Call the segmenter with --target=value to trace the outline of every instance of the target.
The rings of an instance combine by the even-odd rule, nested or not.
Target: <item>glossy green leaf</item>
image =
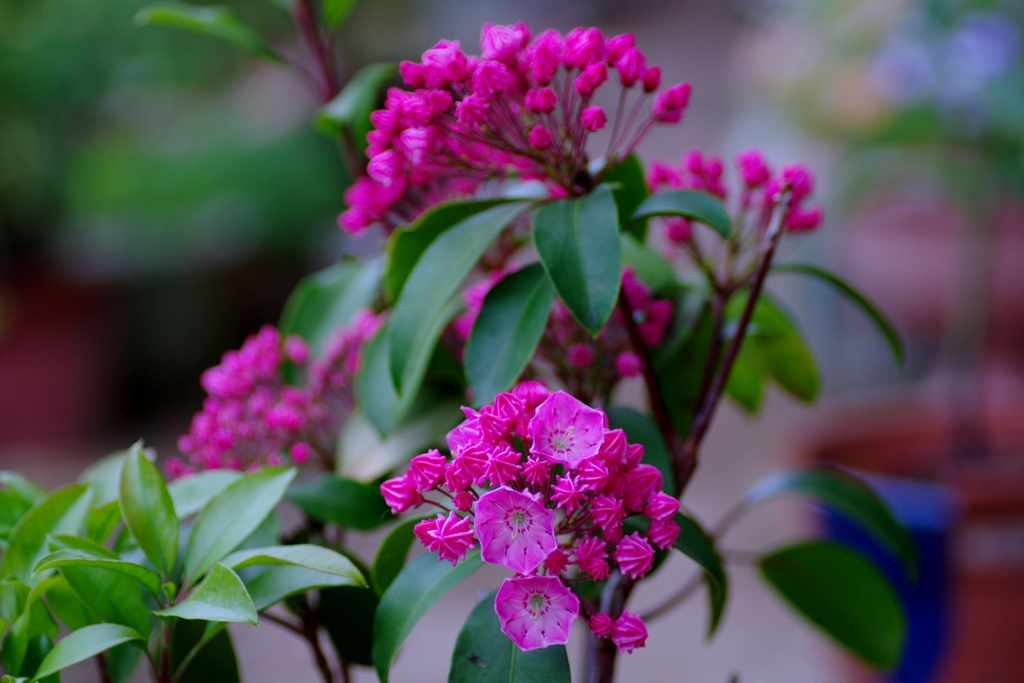
[[[69,566],[94,567],[117,572],[136,580],[155,597],[159,596],[162,583],[160,575],[145,566],[95,553],[79,549],[65,549],[56,551],[45,556],[35,565],[34,572],[38,573],[46,570]]]
[[[76,484],[59,489],[40,502],[21,518],[12,530],[7,547],[0,562],[0,578],[13,577],[29,584],[32,567],[46,551],[47,534],[78,533],[86,519],[92,497],[91,491],[86,485]]]
[[[373,662],[382,683],[387,683],[390,669],[401,645],[416,624],[437,601],[482,565],[478,552],[472,552],[454,567],[446,562],[439,561],[435,553],[422,555],[404,568],[395,579],[381,598],[373,625]]]
[[[335,28],[342,24],[349,15],[356,4],[356,0],[325,0],[321,5],[321,10],[324,20],[330,28]]]
[[[655,367],[666,404],[669,408],[675,429],[681,438],[685,439],[690,431],[697,408],[696,404],[708,356],[712,334],[712,317],[709,309],[698,296],[691,296],[677,303],[671,335],[664,343],[655,359]],[[687,305],[692,301],[699,302],[698,313],[693,319],[689,319]]]
[[[441,234],[468,218],[481,212],[509,201],[505,199],[484,199],[440,203],[427,210],[411,224],[399,227],[392,233],[387,246],[387,268],[384,278],[385,290],[389,299],[393,301],[397,299],[420,257]]]
[[[480,405],[492,402],[495,396],[511,387],[527,367],[544,332],[554,299],[554,290],[541,264],[532,264],[506,276],[488,292],[466,345],[464,358],[465,372],[473,391],[474,403]]]
[[[183,620],[175,624],[171,648],[171,668],[178,683],[240,683],[241,679],[235,651],[229,632],[224,623]]]
[[[806,275],[816,278],[832,286],[837,292],[856,305],[869,317],[883,335],[888,343],[898,366],[902,367],[905,359],[905,346],[901,336],[887,316],[863,294],[839,277],[827,271],[808,264],[801,264],[791,263],[772,266],[772,273],[794,273]]]
[[[277,506],[296,474],[295,469],[266,468],[246,475],[226,488],[212,499],[199,514],[193,527],[185,557],[186,582],[190,583],[233,550],[251,534]]]
[[[122,625],[104,623],[87,626],[70,634],[56,643],[43,660],[33,680],[39,680],[123,643],[143,640],[141,635],[132,629]]]
[[[308,515],[318,521],[332,523],[342,527],[364,530],[371,530],[390,522],[393,518],[377,484],[357,482],[326,473],[314,480],[297,482],[291,486],[286,495],[288,500],[299,507]]]
[[[106,654],[107,666],[110,678],[110,683],[123,683],[131,678],[143,654],[142,648],[136,642],[129,642],[111,648]]]
[[[814,541],[781,548],[762,558],[759,566],[765,580],[808,620],[866,663],[876,668],[890,670],[896,667],[902,655],[906,632],[906,619],[896,592],[879,570],[863,555],[839,543]]]
[[[663,480],[663,490],[670,495],[675,496],[674,472],[667,446],[657,426],[651,418],[631,408],[620,406],[611,406],[606,409],[610,427],[614,429],[623,429],[629,443],[638,443],[644,446],[643,462],[657,467],[662,474]]]
[[[149,561],[162,572],[163,576],[170,576],[177,559],[179,532],[179,524],[173,503],[163,478],[156,466],[144,455],[140,441],[129,449],[121,469],[120,504],[124,522]]]
[[[411,393],[400,397],[392,382],[390,371],[390,348],[388,326],[386,323],[373,340],[363,347],[362,368],[355,380],[355,391],[358,404],[362,412],[372,423],[380,435],[388,436],[405,416],[417,396]]]
[[[188,30],[220,39],[274,63],[283,64],[287,61],[250,29],[237,20],[233,12],[226,7],[216,6],[201,7],[182,3],[166,2],[145,7],[136,14],[135,23],[140,26],[161,25]]]
[[[224,558],[222,564],[232,569],[264,565],[285,565],[296,566],[348,578],[353,585],[366,586],[365,580],[361,572],[347,557],[325,547],[308,544],[297,544],[285,546],[274,546],[238,551]]]
[[[392,311],[388,331],[391,378],[401,397],[416,392],[439,336],[451,315],[449,303],[457,293],[460,285],[499,233],[525,209],[526,203],[514,202],[493,207],[463,220],[436,238],[424,252],[414,267]]]
[[[726,395],[749,413],[756,414],[760,407],[764,396],[765,374],[741,354],[737,358],[729,375],[725,389]]]
[[[629,223],[657,216],[678,216],[696,220],[709,226],[726,239],[732,234],[732,219],[724,204],[715,196],[699,190],[676,190],[663,192],[652,195],[643,202],[632,215]]]
[[[378,596],[383,594],[402,570],[405,565],[408,553],[415,539],[414,528],[418,523],[431,517],[419,517],[406,520],[395,526],[381,544],[378,549],[371,571],[371,583]]]
[[[367,144],[366,135],[372,128],[369,115],[380,106],[382,98],[382,88],[390,81],[398,77],[397,66],[391,63],[373,63],[365,66],[355,73],[338,95],[320,109],[316,116],[315,122],[320,131],[333,137],[348,135],[361,152],[365,151]],[[328,0],[336,4],[351,2],[354,0]]]
[[[58,633],[58,627],[41,601],[50,589],[60,582],[60,578],[54,577],[42,580],[30,588],[22,583],[17,584],[17,592],[24,598],[18,616],[11,614],[13,620],[0,652],[5,670],[18,675],[33,674]]]
[[[311,345],[314,357],[322,355],[326,344],[338,328],[349,323],[357,312],[372,305],[377,293],[382,275],[383,263],[379,258],[365,262],[346,259],[305,278],[298,284],[286,303],[279,326],[282,335],[297,334]]]
[[[213,498],[244,475],[233,470],[221,469],[219,470],[207,470],[183,477],[169,483],[167,487],[177,516],[181,520],[198,512]]]
[[[262,611],[286,598],[315,589],[353,585],[351,578],[331,573],[326,573],[292,565],[279,565],[270,568],[258,574],[246,582],[246,587],[257,611]]]
[[[72,631],[80,629],[92,624],[99,623],[99,619],[93,614],[77,595],[63,577],[58,578],[47,592],[46,597],[48,605],[56,617]]]
[[[369,588],[339,587],[320,590],[319,603],[321,620],[340,658],[353,663],[365,666],[372,666],[373,634],[374,615],[379,604],[377,594]]]
[[[167,608],[153,612],[159,616],[208,621],[259,624],[256,609],[243,583],[236,573],[222,564],[216,563],[205,578],[186,599]]]
[[[0,526],[6,527],[8,536],[13,528],[21,518],[33,505],[20,497],[6,491],[0,490]]]
[[[533,239],[542,263],[558,294],[577,320],[596,337],[616,306],[621,282],[621,247],[617,211],[611,190],[606,186],[600,186],[590,194],[580,198],[560,200],[542,205],[535,213],[533,223]]]
[[[494,608],[495,590],[480,601],[471,613],[458,636],[452,656],[448,683],[571,683],[570,669],[565,647],[561,645],[527,651],[520,650],[502,631]]]
[[[87,516],[86,535],[89,539],[101,544],[106,542],[120,523],[122,519],[119,501],[113,500],[103,505],[91,508]]]
[[[102,506],[118,499],[120,486],[122,466],[128,451],[123,450],[104,457],[86,468],[78,479],[79,483],[87,484],[93,488],[93,506]],[[155,460],[155,453],[150,449],[143,449],[151,461]]]
[[[47,495],[46,490],[22,475],[18,473],[10,471],[0,471],[0,483],[8,492],[31,506],[43,500]]]
[[[710,615],[707,635],[709,639],[716,631],[721,622],[728,596],[728,578],[713,541],[700,525],[696,521],[682,513],[677,513],[673,520],[680,526],[680,533],[673,546],[694,561],[704,570],[709,593]]]
[[[652,293],[658,293],[678,283],[671,264],[663,257],[650,247],[637,241],[631,234],[626,233],[621,236],[622,257],[623,265],[632,268],[638,279],[649,287]]]
[[[911,574],[916,574],[918,566],[918,557],[915,543],[909,531],[897,521],[886,503],[864,482],[840,470],[823,467],[803,467],[775,473],[763,479],[747,492],[744,505],[749,507],[778,496],[793,494],[809,496],[859,524],[897,557],[904,562]]]
[[[616,202],[618,216],[624,219],[633,215],[649,194],[646,176],[642,165],[637,155],[633,154],[612,166],[601,176],[601,181],[614,187],[613,194]],[[642,243],[646,236],[647,222],[644,218],[629,224],[626,228],[633,238]]]

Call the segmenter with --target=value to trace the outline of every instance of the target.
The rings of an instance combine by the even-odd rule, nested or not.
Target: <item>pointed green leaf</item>
[[[86,520],[92,496],[91,491],[86,485],[76,484],[57,490],[36,505],[18,521],[11,533],[7,547],[0,562],[0,578],[13,577],[23,582],[29,583],[32,567],[46,551],[47,534],[78,533]]]
[[[167,577],[173,571],[177,558],[179,531],[179,522],[169,493],[163,478],[156,466],[144,455],[140,441],[129,449],[121,470],[120,505],[125,524],[148,559]]]
[[[765,580],[808,620],[866,663],[878,669],[891,670],[900,662],[906,637],[906,620],[900,600],[890,583],[870,561],[858,552],[838,543],[814,541],[780,548],[760,560],[760,569]]]
[[[463,220],[435,239],[416,263],[393,309],[388,328],[391,379],[401,397],[417,392],[428,362],[441,333],[453,313],[449,305],[463,281],[499,233],[525,209],[526,203],[516,202],[497,206]]]
[[[238,551],[225,558],[221,563],[232,569],[263,565],[291,565],[348,578],[353,585],[367,586],[362,574],[349,559],[339,553],[324,547],[310,544],[298,544],[286,546],[275,546]]]
[[[324,20],[330,28],[336,28],[345,21],[356,4],[356,0],[324,0],[321,7],[321,10]]]
[[[105,543],[121,521],[122,517],[119,503],[116,499],[98,507],[92,507],[88,514],[86,528],[86,537],[98,543]]]
[[[246,582],[246,588],[252,599],[256,610],[260,612],[288,597],[315,589],[350,586],[354,583],[349,577],[317,571],[294,565],[279,565],[262,572]]]
[[[0,490],[0,526],[7,527],[7,535],[21,518],[33,505],[20,497],[5,491]]]
[[[161,576],[147,567],[118,559],[113,559],[103,555],[78,549],[67,549],[56,551],[45,556],[35,565],[34,574],[50,569],[69,566],[96,567],[116,572],[135,579],[155,597],[160,596]]]
[[[618,215],[622,219],[632,216],[643,202],[650,195],[643,166],[635,153],[610,167],[600,178],[601,182],[614,186],[613,194],[617,205]],[[638,220],[625,227],[632,237],[642,243],[646,237],[647,220]]]
[[[234,571],[217,562],[205,578],[185,600],[165,609],[153,612],[159,616],[206,621],[259,624],[256,609],[243,583]]]
[[[888,343],[898,367],[902,367],[905,359],[905,348],[903,340],[893,324],[867,297],[836,275],[824,270],[808,264],[789,263],[772,266],[772,272],[785,273],[794,273],[806,275],[816,278],[830,285],[846,298],[860,308],[872,321],[883,335]]]
[[[710,616],[707,637],[710,638],[716,631],[721,622],[728,596],[728,578],[712,539],[696,521],[681,513],[677,513],[673,520],[679,525],[681,530],[674,547],[695,561],[705,572],[706,582],[709,592]]]
[[[706,192],[695,190],[679,190],[658,193],[650,196],[639,206],[630,219],[630,223],[656,216],[679,216],[699,221],[709,226],[726,239],[732,234],[732,219],[724,204],[716,197]]]
[[[316,116],[315,123],[320,131],[332,137],[340,137],[346,129],[360,152],[364,152],[367,146],[366,135],[372,128],[369,115],[379,107],[382,97],[382,88],[390,81],[397,78],[398,72],[396,65],[392,63],[373,63],[365,66],[355,73],[338,95],[320,109]],[[339,0],[346,3],[351,0]]]
[[[621,248],[617,210],[611,190],[606,186],[600,186],[590,194],[580,198],[560,200],[542,205],[535,213],[533,223],[533,239],[542,263],[558,294],[579,322],[595,336],[601,331],[615,307],[621,282]]]
[[[765,377],[764,373],[741,353],[735,361],[728,378],[725,390],[727,396],[751,414],[756,414],[760,407],[764,394]]]
[[[31,506],[39,502],[45,498],[47,494],[46,490],[22,475],[11,471],[0,471],[0,484],[9,492]]]
[[[56,643],[43,660],[33,679],[38,680],[106,651],[120,644],[132,641],[142,641],[142,636],[131,628],[118,624],[104,624],[87,626],[70,634]]]
[[[260,525],[279,503],[296,473],[295,469],[266,468],[246,475],[230,485],[208,503],[200,513],[193,527],[185,557],[185,584],[191,584],[196,578],[237,547]]]
[[[182,620],[175,624],[171,648],[171,668],[178,683],[239,683],[241,679],[234,646],[225,623]]]
[[[140,26],[161,25],[188,30],[224,40],[240,48],[274,63],[285,64],[286,60],[250,29],[241,23],[229,9],[219,6],[200,7],[177,2],[166,2],[145,7],[136,14],[135,23]]]
[[[459,634],[453,651],[448,683],[571,683],[570,669],[565,647],[560,645],[523,652],[502,632],[494,607],[496,591],[492,591],[474,608]]]
[[[215,496],[244,475],[232,470],[220,469],[222,470],[207,470],[183,477],[169,483],[167,488],[172,500],[176,514],[179,519],[184,519],[198,512]]]
[[[102,506],[118,499],[119,493],[122,466],[128,451],[122,450],[111,454],[90,465],[79,477],[78,482],[89,485],[93,488],[93,506]],[[146,454],[151,461],[155,460],[155,453],[150,449],[145,449]]]
[[[371,572],[371,581],[374,589],[378,595],[382,595],[388,588],[404,567],[408,553],[415,539],[414,528],[418,523],[430,517],[419,517],[406,520],[395,526],[381,544],[378,549]]]
[[[297,482],[291,486],[286,495],[287,500],[299,507],[308,515],[318,521],[332,523],[342,527],[364,530],[373,530],[393,520],[393,516],[382,495],[378,484],[357,482],[330,474],[325,474],[313,480]]]
[[[422,555],[403,569],[381,598],[373,624],[373,662],[382,683],[387,683],[389,671],[401,645],[412,629],[429,609],[443,596],[482,565],[478,552],[473,552],[455,566],[439,560],[436,554]]]
[[[492,402],[496,395],[512,386],[528,365],[544,332],[553,303],[554,291],[541,264],[532,264],[506,276],[487,293],[466,345],[464,358],[465,372],[473,391],[474,403],[480,405]]]
[[[47,592],[47,602],[54,615],[72,631],[80,629],[92,624],[99,623],[99,620],[80,599],[63,577],[57,577],[56,581]]]

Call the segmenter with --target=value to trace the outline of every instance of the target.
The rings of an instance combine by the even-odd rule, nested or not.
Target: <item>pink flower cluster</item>
[[[587,169],[587,141],[591,134],[608,126],[609,118],[603,108],[590,104],[596,91],[609,80],[609,68],[617,72],[620,94],[605,158],[625,158],[656,123],[679,123],[689,102],[691,87],[686,82],[660,92],[661,69],[649,66],[630,33],[607,39],[597,28],[577,28],[563,36],[551,29],[533,37],[525,23],[510,26],[485,25],[480,36],[481,56],[466,56],[458,41],[443,40],[423,54],[422,63],[402,62],[400,71],[410,90],[389,89],[384,109],[371,114],[374,129],[368,135],[368,178],[361,178],[345,195],[349,208],[338,220],[345,230],[356,233],[377,222],[392,226],[408,221],[440,198],[473,192],[481,181],[512,176],[545,180],[556,195],[585,193],[595,184]],[[646,114],[643,105],[654,97]]]
[[[379,328],[379,317],[367,310],[356,315],[350,326],[339,329],[327,344],[322,359],[311,359],[310,347],[296,335],[283,339],[274,327],[266,326],[246,340],[241,349],[224,354],[221,364],[204,372],[200,380],[208,395],[202,410],[194,416],[189,433],[178,438],[178,447],[186,459],[168,458],[167,467],[170,476],[179,477],[205,469],[248,470],[284,464],[286,458],[296,465],[305,465],[317,454],[331,454],[341,421],[352,409],[352,380],[359,367],[362,346]],[[283,370],[287,361],[306,373],[305,386],[288,385],[284,379]]]
[[[477,411],[465,408],[466,420],[447,435],[451,460],[434,450],[413,459],[406,474],[382,483],[381,491],[395,514],[428,502],[444,512],[415,526],[415,534],[426,547],[454,565],[479,544],[482,560],[509,568],[516,576],[505,579],[494,603],[503,630],[520,648],[527,650],[567,642],[571,626],[580,614],[580,601],[567,584],[578,579],[605,580],[614,568],[637,580],[653,567],[655,549],[671,547],[681,531],[674,519],[680,502],[662,491],[662,476],[657,468],[642,462],[643,446],[628,443],[624,431],[609,429],[606,415],[561,391],[553,393],[537,382],[524,382]],[[647,630],[636,615],[625,613],[615,620],[606,614],[583,615],[596,635],[613,640],[622,653],[643,646]],[[641,515],[649,521],[646,532],[628,531],[623,524],[631,515]]]
[[[791,164],[783,167],[779,173],[773,173],[760,151],[752,149],[738,155],[736,163],[742,188],[738,209],[741,219],[750,214],[759,227],[766,226],[777,205],[779,192],[784,185],[789,185],[792,189],[785,226],[789,232],[802,232],[816,229],[824,217],[821,208],[805,208],[803,202],[813,191],[814,177],[802,164]],[[723,180],[724,164],[718,156],[705,156],[695,149],[684,156],[682,165],[677,168],[656,161],[652,163],[648,180],[651,190],[689,188],[703,190],[725,201],[730,193]],[[692,225],[687,218],[672,218],[665,220],[668,239],[677,245],[692,239]]]

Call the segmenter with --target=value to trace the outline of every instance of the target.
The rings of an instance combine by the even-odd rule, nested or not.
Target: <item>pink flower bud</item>
[[[607,117],[603,108],[596,106],[591,106],[585,110],[581,118],[584,125],[588,131],[595,132],[604,128],[607,123]]]
[[[627,51],[635,46],[635,37],[631,34],[622,34],[606,40],[607,57],[610,65],[614,65],[622,56]]]
[[[398,514],[423,502],[422,496],[407,477],[400,477],[385,481],[381,486],[381,492],[386,502],[394,514]]]
[[[671,519],[653,521],[648,528],[647,535],[648,539],[657,547],[661,549],[666,549],[672,546],[678,538],[680,531],[679,525]]]
[[[626,473],[626,488],[624,496],[624,501],[628,510],[635,511],[640,511],[653,494],[661,489],[663,481],[660,471],[652,465],[642,464]]]
[[[645,70],[642,80],[643,88],[646,93],[651,93],[657,90],[661,84],[661,70],[660,66],[651,66]]]
[[[489,105],[484,98],[474,95],[470,95],[461,100],[456,106],[456,116],[459,122],[467,126],[477,128],[483,125],[487,120],[489,113]]]
[[[524,401],[524,410],[531,412],[545,400],[550,394],[550,390],[546,387],[538,382],[534,381],[527,381],[516,386],[511,392]]]
[[[799,208],[794,208],[789,214],[786,219],[785,226],[789,232],[796,233],[810,231],[816,229],[821,223],[823,219],[823,211],[819,208],[807,210]]]
[[[637,376],[642,372],[642,364],[639,356],[632,352],[625,352],[618,355],[616,359],[616,370],[621,376],[629,378]]]
[[[607,613],[599,613],[592,616],[589,625],[592,632],[596,637],[608,639],[613,635],[614,621]]]
[[[615,558],[622,572],[634,579],[643,577],[653,565],[654,551],[650,544],[636,532],[620,540],[615,553]]]
[[[489,100],[497,92],[503,92],[507,86],[510,76],[508,69],[501,62],[491,60],[480,63],[473,75],[472,82],[472,93]]]
[[[426,453],[415,457],[411,460],[407,475],[416,488],[422,491],[430,490],[443,481],[447,462],[446,458],[435,449],[431,449]]]
[[[567,360],[570,366],[577,368],[583,368],[592,364],[595,358],[593,349],[587,344],[580,343],[572,346],[567,353]]]
[[[553,140],[550,131],[542,125],[538,124],[529,132],[529,143],[533,148],[540,149],[544,149],[550,146]]]
[[[565,65],[570,68],[585,69],[597,62],[603,61],[606,55],[603,35],[598,28],[580,28],[573,29],[565,38],[565,51],[563,58]]]
[[[558,575],[565,571],[569,563],[569,557],[565,550],[561,548],[557,548],[550,553],[544,562],[544,566],[551,575]]]
[[[614,65],[619,75],[622,86],[627,88],[631,87],[645,75],[646,71],[646,61],[644,56],[641,51],[634,47],[625,51],[620,57],[615,60]]]
[[[693,235],[693,227],[692,222],[688,219],[679,217],[675,217],[666,221],[666,233],[669,240],[678,245],[689,241]]]
[[[646,627],[638,615],[625,611],[615,622],[611,638],[620,653],[629,653],[636,649],[644,646],[648,635]]]
[[[313,451],[312,446],[305,442],[297,442],[290,447],[289,455],[293,463],[298,466],[303,466],[311,460]]]
[[[607,66],[602,62],[598,62],[590,65],[575,79],[575,89],[582,97],[590,97],[608,78]]]
[[[539,90],[532,89],[527,92],[525,98],[525,103],[527,107],[533,111],[541,113],[549,113],[554,110],[557,104],[557,96],[551,88],[546,87]]]
[[[538,36],[531,48],[526,61],[528,70],[539,85],[544,86],[548,85],[560,65],[564,52],[564,43],[560,35],[557,31],[549,29]]]
[[[421,64],[408,61],[402,61],[399,66],[399,71],[406,85],[415,88],[423,88],[426,82],[426,72],[425,67]]]
[[[644,510],[644,515],[650,519],[661,521],[672,518],[679,511],[679,501],[675,498],[663,492],[659,491],[650,500]]]
[[[682,118],[683,112],[688,105],[692,86],[688,83],[681,83],[657,95],[655,101],[652,112],[657,121],[668,123],[678,123]]]
[[[404,165],[404,161],[401,155],[395,150],[389,150],[377,155],[371,160],[367,167],[367,172],[369,176],[386,186],[390,186],[403,171]]]
[[[303,365],[309,360],[309,346],[302,338],[296,335],[290,335],[285,342],[284,351],[286,356],[294,363],[298,365]]]
[[[495,60],[513,64],[519,51],[529,40],[527,31],[525,42],[523,32],[519,27],[506,26],[498,26],[487,22],[482,28],[480,40],[481,58],[488,60]]]
[[[770,170],[763,156],[759,150],[751,149],[742,153],[737,157],[737,161],[742,179],[745,185],[750,188],[759,187],[768,181],[771,175]]]
[[[469,491],[461,491],[453,497],[453,503],[458,510],[465,512],[469,511],[472,507],[475,499]]]

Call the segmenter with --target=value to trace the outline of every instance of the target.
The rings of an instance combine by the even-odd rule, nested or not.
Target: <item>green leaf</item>
[[[154,464],[143,453],[140,441],[128,450],[121,472],[120,505],[125,523],[141,549],[152,564],[160,570],[165,577],[170,576],[177,559],[179,532],[179,522],[175,512],[173,503],[162,476]]]
[[[803,616],[869,665],[879,669],[892,670],[899,663],[905,642],[906,621],[898,596],[887,580],[871,562],[859,553],[838,543],[813,541],[781,548],[761,559],[760,566],[763,577]]]
[[[232,569],[264,565],[284,565],[295,566],[347,578],[354,585],[367,586],[362,574],[349,559],[339,553],[324,547],[310,544],[298,544],[286,546],[275,546],[238,551],[225,558],[221,563]]]
[[[160,596],[160,588],[162,584],[160,575],[148,568],[134,563],[79,549],[65,549],[56,551],[45,556],[35,565],[34,574],[50,569],[69,566],[94,567],[113,571],[135,579],[155,597]]]
[[[379,604],[377,594],[370,588],[340,587],[321,590],[319,596],[319,608],[321,620],[340,658],[353,663],[365,666],[372,666],[373,634],[374,615]]]
[[[294,483],[285,495],[288,500],[299,507],[312,518],[322,522],[332,523],[342,527],[364,530],[372,530],[390,522],[393,518],[377,484],[356,482],[329,474],[311,480]]]
[[[727,381],[725,391],[727,396],[751,414],[756,414],[760,407],[764,393],[764,373],[740,353],[735,361]]]
[[[400,397],[392,382],[389,366],[390,360],[390,349],[388,329],[389,325],[385,324],[374,339],[364,346],[361,371],[355,378],[355,392],[358,404],[380,434],[385,436],[391,433],[406,414],[416,398],[412,393]]]
[[[382,683],[387,683],[389,671],[401,645],[412,629],[432,605],[482,565],[478,552],[473,552],[455,566],[439,561],[437,555],[432,553],[420,556],[402,570],[381,598],[373,625],[373,662]]]
[[[699,312],[693,320],[688,318],[686,306],[679,302],[676,308],[671,338],[667,339],[655,361],[655,367],[665,402],[672,414],[673,423],[680,438],[684,439],[689,435],[697,408],[696,402],[704,373],[712,336],[712,318],[709,307],[703,304],[698,308]],[[694,299],[700,301],[697,297],[684,300],[687,304]]]
[[[325,134],[337,138],[347,133],[360,152],[365,152],[367,145],[366,135],[372,128],[369,115],[379,107],[382,96],[381,91],[384,85],[398,76],[397,66],[392,63],[373,63],[365,66],[355,73],[338,95],[316,113],[315,123],[318,129]],[[355,0],[327,0],[336,4]]]
[[[321,9],[324,20],[330,28],[337,28],[348,17],[355,5],[356,0],[324,0]]]
[[[621,282],[621,247],[616,206],[611,190],[606,186],[600,186],[587,196],[548,203],[537,209],[533,222],[533,239],[542,263],[558,294],[579,322],[595,336],[601,331],[615,307]]]
[[[816,278],[830,285],[846,298],[860,308],[872,321],[883,335],[888,343],[898,367],[902,367],[905,359],[905,345],[899,333],[889,319],[865,296],[849,284],[834,274],[811,265],[791,263],[774,265],[771,270],[774,273],[794,273],[806,275]]]
[[[146,6],[135,15],[135,23],[140,26],[161,25],[188,30],[218,38],[274,63],[285,64],[286,60],[250,29],[241,23],[228,8],[219,6],[199,7],[182,3],[172,3],[168,2]]]
[[[441,203],[427,210],[411,224],[397,228],[389,239],[387,247],[387,269],[384,277],[385,291],[392,302],[398,298],[407,280],[420,258],[430,245],[443,233],[463,221],[481,212],[508,202],[508,199],[485,199]]]
[[[371,584],[378,595],[383,595],[405,565],[406,559],[411,546],[415,539],[414,528],[418,523],[431,517],[427,516],[408,519],[395,526],[381,544],[378,549],[371,572]]]
[[[439,336],[453,312],[448,304],[456,294],[460,285],[496,237],[525,207],[526,203],[514,202],[493,207],[461,221],[434,240],[416,263],[392,311],[388,332],[391,379],[400,396],[404,397],[417,391]]]
[[[269,568],[246,582],[246,587],[257,611],[260,612],[289,597],[315,589],[349,586],[354,582],[348,577],[326,573],[292,565],[282,565]]]
[[[571,679],[569,665],[565,647],[561,645],[527,651],[520,650],[500,629],[500,623],[494,608],[496,591],[492,591],[476,605],[460,632],[453,651],[448,683],[570,683]]]
[[[115,499],[99,507],[92,507],[87,515],[86,534],[89,539],[102,544],[109,538],[122,519],[119,501]]]
[[[22,517],[33,505],[20,497],[6,491],[0,491],[0,524],[8,529],[8,534]]]
[[[158,616],[173,617],[184,619],[223,622],[259,624],[255,606],[243,583],[236,573],[222,564],[216,563],[205,578],[185,600],[165,609],[153,612]]]
[[[22,475],[11,471],[0,471],[0,485],[4,486],[8,492],[31,506],[36,504],[44,499],[47,495],[46,490]]]
[[[673,520],[679,525],[681,530],[674,547],[693,560],[704,570],[709,593],[710,615],[707,635],[709,639],[713,636],[721,622],[728,596],[728,579],[720,558],[713,541],[700,525],[693,519],[681,513],[677,513]]]
[[[642,165],[636,154],[631,155],[609,168],[600,178],[601,182],[617,186],[613,191],[619,217],[628,217],[633,215],[649,194],[645,173]],[[633,238],[642,243],[646,237],[647,221],[643,219],[628,224],[627,229]]]
[[[93,506],[102,506],[118,499],[122,466],[128,451],[124,450],[109,455],[90,465],[79,477],[78,482],[89,485],[93,488]],[[145,449],[146,454],[151,461],[155,460],[155,453],[150,449]]]
[[[285,336],[296,334],[306,340],[312,348],[314,357],[322,356],[326,344],[338,328],[348,324],[359,310],[370,307],[377,294],[382,274],[383,262],[379,259],[363,262],[347,259],[310,275],[300,281],[286,303],[279,326],[281,334]]]
[[[206,505],[197,518],[192,531],[185,557],[185,582],[189,585],[200,575],[233,550],[255,530],[274,509],[283,496],[296,473],[295,469],[266,468],[246,475],[226,488]]]
[[[99,621],[96,617],[80,599],[63,577],[58,577],[57,580],[47,592],[47,602],[52,612],[72,631],[80,629]]]
[[[663,490],[670,495],[675,496],[674,472],[667,446],[658,428],[651,418],[631,408],[620,406],[609,406],[606,411],[611,429],[623,429],[629,443],[638,443],[644,446],[643,462],[657,467],[662,474],[663,480]]]
[[[59,489],[37,504],[19,520],[12,530],[7,547],[0,562],[0,578],[12,577],[30,584],[31,568],[46,551],[47,535],[64,533],[77,534],[85,522],[92,496],[91,490],[86,485],[76,484]]]
[[[709,226],[726,239],[730,237],[733,229],[731,216],[722,202],[716,197],[703,191],[693,190],[678,190],[658,193],[651,196],[644,201],[633,214],[629,222],[630,226],[635,221],[658,216],[679,216],[699,221]]]
[[[542,265],[534,263],[506,276],[488,292],[466,345],[464,358],[465,372],[473,391],[474,403],[480,405],[492,402],[496,395],[512,386],[528,365],[544,332],[553,303],[554,291]]]
[[[840,470],[822,467],[804,467],[772,474],[759,482],[747,493],[744,504],[748,508],[771,498],[789,494],[800,494],[812,497],[859,524],[897,557],[903,561],[912,575],[916,575],[918,568],[918,557],[915,543],[909,531],[896,520],[886,503],[864,482]]]
[[[111,648],[106,655],[108,669],[111,683],[123,683],[131,678],[143,654],[142,649],[135,642],[129,642]]]
[[[183,620],[177,622],[173,632],[171,648],[171,668],[175,673],[177,683],[241,683],[236,654],[230,635],[224,623]]]
[[[178,519],[184,519],[198,512],[215,496],[244,475],[233,470],[221,469],[219,470],[207,470],[183,477],[171,482],[167,486]]]
[[[87,626],[70,634],[58,642],[43,660],[33,679],[38,680],[78,663],[123,643],[143,640],[141,635],[132,629],[122,625],[105,623]]]
[[[621,237],[621,241],[623,265],[632,268],[638,279],[648,286],[652,293],[656,294],[677,284],[675,273],[670,263],[653,249],[645,244],[638,242],[630,233],[623,233]]]

